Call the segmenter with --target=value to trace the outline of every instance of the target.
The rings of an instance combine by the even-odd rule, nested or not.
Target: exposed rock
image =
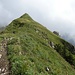
[[[19,55],[22,55],[22,52],[20,50]]]
[[[52,48],[54,48],[54,43],[50,41],[49,43]]]
[[[54,31],[52,32],[58,36],[60,36],[59,33],[60,32]]]
[[[47,67],[45,68],[47,72],[51,70]]]
[[[3,72],[5,73],[1,73],[0,75],[9,75],[9,72]]]
[[[0,69],[0,74],[1,72],[1,67]]]
[[[2,58],[2,54],[0,54],[0,58]]]
[[[4,50],[1,49],[0,51],[2,52]]]
[[[3,68],[2,71],[3,73],[5,70],[5,68]]]
[[[11,36],[10,40],[14,39],[12,38]]]
[[[37,33],[40,31],[36,30],[36,34]]]

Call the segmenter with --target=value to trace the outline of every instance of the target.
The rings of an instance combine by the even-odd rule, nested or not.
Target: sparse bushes
[[[70,51],[69,52],[65,46],[61,46],[60,44],[56,44],[55,46],[55,50],[67,61],[72,65],[75,65],[74,60],[75,60],[72,53]]]

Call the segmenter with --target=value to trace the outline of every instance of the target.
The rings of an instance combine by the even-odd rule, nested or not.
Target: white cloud
[[[54,9],[54,17],[56,17],[57,19],[57,17],[61,18],[65,20],[67,20],[71,22],[74,22],[75,23],[74,19],[75,21],[75,12],[72,7],[73,0],[55,0],[54,4],[53,7],[54,5],[53,11]]]
[[[0,6],[0,12],[1,10],[0,15],[1,15],[0,19],[2,19],[0,22],[4,22],[5,20],[5,23],[10,21],[15,18],[20,16],[24,13],[26,12],[30,14],[33,18],[34,19],[39,22],[43,24],[45,26],[51,30],[56,30],[62,33],[66,33],[65,32],[72,34],[73,32],[73,35],[75,31],[74,26],[75,28],[75,1],[73,0],[1,0],[0,3],[1,3]]]

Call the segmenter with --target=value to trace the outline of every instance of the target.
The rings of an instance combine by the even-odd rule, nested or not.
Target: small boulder
[[[22,52],[20,50],[19,55],[22,55]]]
[[[45,68],[47,72],[51,70],[47,67]]]
[[[1,72],[1,67],[0,69],[0,74]]]
[[[0,54],[0,58],[2,58],[2,54]]]
[[[54,43],[50,41],[49,43],[52,48],[54,48]]]
[[[52,32],[57,35],[58,36],[59,36],[59,32],[55,31]]]
[[[3,73],[5,70],[5,68],[3,68],[2,71]]]

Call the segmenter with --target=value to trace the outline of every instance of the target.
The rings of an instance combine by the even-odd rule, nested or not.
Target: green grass
[[[51,47],[50,46],[48,42],[50,41],[54,42],[55,45],[60,43],[61,47],[65,45],[61,42],[65,42],[64,43],[69,45],[69,46],[71,45],[54,34],[38,23],[33,20],[34,19],[30,18],[31,17],[27,15],[29,14],[26,14],[21,17],[13,21],[9,24],[3,32],[2,34],[1,32],[0,39],[1,40],[2,40],[1,38],[8,37],[6,38],[11,38],[12,36],[12,40],[9,40],[7,46],[8,54],[8,58],[10,62],[11,75],[68,75],[66,74],[71,75],[75,75],[75,71],[70,64],[66,61],[65,60],[63,57],[61,57],[59,53]],[[46,71],[47,66],[49,69],[49,71]],[[69,47],[68,50],[69,52]]]

